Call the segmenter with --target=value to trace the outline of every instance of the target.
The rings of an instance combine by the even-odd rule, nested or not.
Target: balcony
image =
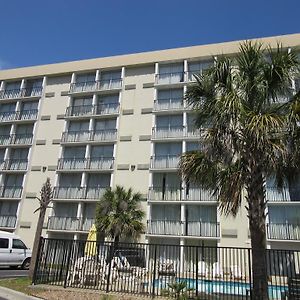
[[[47,226],[48,230],[52,230],[71,231],[89,231],[92,226],[95,222],[95,218],[88,218],[82,217],[84,218],[72,217],[67,217],[53,216],[48,218],[48,224]]]
[[[196,188],[191,187],[186,190],[185,200],[188,201],[192,201],[215,202],[217,201],[217,197],[216,196],[212,194],[212,192],[201,188]]]
[[[186,236],[205,237],[209,237],[216,238],[220,237],[220,228],[219,223],[213,222],[190,221],[189,221],[185,222],[184,223],[184,234],[182,234]]]
[[[54,199],[100,199],[100,198],[108,187],[91,186],[85,187],[72,187],[56,186],[58,187],[54,187],[54,191],[53,196]]]
[[[41,87],[37,87],[33,88],[26,88],[18,89],[6,90],[0,91],[0,99],[14,99],[32,97],[41,97],[42,95],[43,88]]]
[[[104,142],[115,141],[117,138],[117,130],[115,129],[103,129],[105,130],[88,131],[90,130],[78,131],[71,131],[63,132],[61,140],[62,143],[89,142]]]
[[[205,134],[205,131],[202,129],[195,128],[192,126],[188,127],[186,128],[185,137],[188,138],[195,138],[199,139],[201,137]]]
[[[73,93],[92,92],[102,91],[120,89],[122,88],[122,80],[121,78],[117,78],[115,79],[104,80],[96,81],[92,81],[73,83],[71,84],[69,93]]]
[[[156,74],[155,77],[155,84],[160,85],[168,85],[172,84],[183,83],[185,80],[185,72],[181,71],[183,72],[176,72],[164,73]]]
[[[23,187],[21,186],[0,186],[0,198],[4,198],[11,199],[21,198]]]
[[[296,188],[284,188],[280,190],[275,187],[266,187],[266,200],[270,202],[287,202],[300,201],[300,197],[299,190],[300,192],[300,187]]]
[[[80,218],[74,217],[65,217],[53,216],[48,218],[48,223],[47,228],[51,230],[60,230],[75,231],[79,231],[81,226]]]
[[[112,157],[94,157],[90,158],[63,158],[59,159],[58,164],[58,170],[112,170],[113,168],[114,162],[114,158]]]
[[[8,134],[3,134],[5,135],[0,135],[0,145],[2,146],[6,146],[10,144],[11,140],[11,136]]]
[[[182,98],[175,98],[171,99],[159,99],[154,101],[154,106],[153,110],[156,112],[162,111],[181,110],[183,110],[184,107],[183,100]]]
[[[166,235],[181,236],[182,234],[182,222],[178,220],[148,220],[147,223],[147,234],[160,235]]]
[[[191,221],[184,222],[177,220],[147,220],[147,234],[160,235],[184,236],[196,237],[215,238],[220,238],[220,227],[219,223],[215,222],[211,222]]]
[[[33,135],[32,133],[26,134],[28,133],[22,134],[15,133],[17,134],[11,134],[11,139],[10,143],[16,145],[28,145],[32,144]]]
[[[17,217],[14,215],[1,215],[0,218],[0,228],[15,228],[16,226]]]
[[[37,118],[38,113],[38,109],[30,109],[32,110],[27,110],[17,111],[16,114],[16,118],[17,116],[16,120],[24,120],[22,121],[29,120],[36,120]]]
[[[177,169],[179,164],[180,156],[178,155],[159,155],[155,156],[152,156],[150,162],[150,169],[154,170],[169,169]]]
[[[114,115],[119,113],[119,103],[102,103],[104,104],[96,105],[89,105],[75,106],[71,106],[67,107],[65,115],[65,117],[80,117],[89,116],[94,115],[92,116],[103,115]]]
[[[184,136],[184,126],[163,126],[159,127],[153,127],[152,130],[152,139],[171,139],[169,138],[176,139],[182,139]]]
[[[290,223],[271,223],[267,224],[267,235],[268,239],[277,240],[290,240],[295,241],[300,240],[300,224]]]
[[[1,170],[10,171],[25,171],[27,170],[28,160],[26,159],[7,159],[3,161],[0,166]]]
[[[151,187],[149,190],[149,194],[148,199],[151,201],[179,201],[181,200],[182,190],[180,187],[171,187],[167,186],[169,187]]]

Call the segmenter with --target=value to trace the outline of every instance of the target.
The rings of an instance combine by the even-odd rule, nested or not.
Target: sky
[[[1,12],[0,23],[1,32],[0,51],[0,69],[12,68],[116,55],[220,42],[295,33],[300,33],[299,13],[300,9],[300,0],[128,0],[2,0],[0,8]]]

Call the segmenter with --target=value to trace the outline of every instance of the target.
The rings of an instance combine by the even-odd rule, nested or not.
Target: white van
[[[32,252],[30,249],[28,249],[19,236],[15,235],[15,234],[4,231],[0,231],[0,266],[19,267],[19,266],[23,269],[29,269]]]

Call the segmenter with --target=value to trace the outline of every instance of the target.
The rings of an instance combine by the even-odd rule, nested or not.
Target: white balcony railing
[[[171,187],[167,186],[169,187],[151,187],[149,190],[149,200],[154,201],[180,201],[181,199],[182,189],[179,187]]]
[[[154,111],[158,111],[173,110],[181,110],[184,108],[183,103],[183,99],[181,98],[172,98],[170,99],[158,99],[154,101]]]
[[[149,220],[147,223],[147,232],[148,234],[165,235],[174,235],[178,236],[182,235],[182,222],[178,220]]]
[[[268,239],[281,240],[300,240],[300,224],[294,223],[274,223],[270,222],[272,223],[267,224],[267,233]]]
[[[172,84],[181,83],[185,81],[185,72],[181,71],[182,72],[176,72],[164,73],[156,74],[155,83],[158,84]]]
[[[188,201],[217,201],[217,197],[214,195],[213,195],[212,191],[206,190],[202,188],[198,188],[190,187],[186,190],[186,194],[185,199]]]
[[[157,155],[151,157],[150,166],[151,169],[174,169],[178,168],[180,157],[179,155],[163,155],[161,156]]]
[[[58,187],[54,187],[54,192],[53,197],[56,199],[82,199],[85,197],[84,194],[84,188],[82,187],[74,187],[66,186],[68,187],[60,186]]]
[[[65,115],[67,117],[78,117],[82,116],[99,115],[103,115],[118,114],[119,112],[119,103],[101,103],[103,104],[93,105],[89,105],[71,106],[67,107]]]
[[[48,229],[57,230],[58,230],[79,231],[81,226],[81,222],[80,218],[74,217],[67,217],[53,216],[48,218]]]
[[[1,186],[0,189],[0,198],[21,198],[23,187],[21,186]]]
[[[152,138],[155,139],[177,138],[183,138],[184,136],[184,126],[163,126],[161,127],[156,127],[152,128]]]
[[[95,91],[108,90],[121,89],[122,87],[122,79],[120,78],[116,78],[114,79],[105,79],[98,81],[90,81],[84,82],[72,83],[70,86],[70,93],[90,92]]]
[[[88,186],[86,189],[86,193],[85,198],[88,199],[100,199],[104,193],[107,188],[107,187],[92,186]]]
[[[93,218],[89,218],[83,217],[82,226],[82,231],[89,231],[93,224],[95,224],[95,219]]]
[[[300,187],[296,188],[291,187],[291,188],[286,187],[282,189],[278,189],[275,187],[266,187],[266,200],[270,202],[283,202],[296,201],[300,201]]]
[[[3,228],[15,228],[17,219],[18,218],[14,215],[0,215],[0,227]]]
[[[208,237],[218,237],[220,236],[220,232],[219,223],[215,222],[211,222],[191,221],[186,221],[188,222],[184,222],[184,233],[183,235],[189,236]]]

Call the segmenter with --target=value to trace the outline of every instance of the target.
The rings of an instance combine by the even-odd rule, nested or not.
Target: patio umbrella
[[[96,224],[93,224],[89,231],[84,251],[85,255],[90,256],[96,256],[97,254],[97,247],[96,243],[97,237],[97,231],[95,225]]]

